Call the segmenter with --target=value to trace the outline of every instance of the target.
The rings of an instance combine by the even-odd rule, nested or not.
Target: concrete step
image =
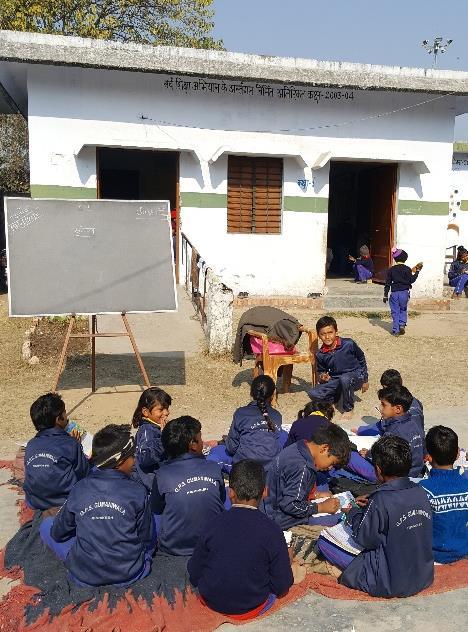
[[[384,310],[385,306],[382,300],[383,293],[377,296],[373,296],[363,295],[364,296],[348,295],[334,296],[326,295],[324,302],[324,306],[326,310],[333,310],[350,309],[361,310],[369,308],[373,310],[377,309]]]

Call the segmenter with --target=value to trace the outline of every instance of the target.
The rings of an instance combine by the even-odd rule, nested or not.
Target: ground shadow
[[[363,425],[369,425],[369,426],[373,425],[379,421],[380,421],[380,417],[376,417],[369,415],[365,415],[363,416],[362,416],[361,420],[363,423]]]
[[[371,325],[377,327],[379,327],[390,333],[391,333],[392,329],[392,323],[387,321],[385,321],[381,318],[380,317],[378,318],[369,318],[368,320]]]
[[[96,388],[134,385],[144,387],[143,378],[134,355],[130,354],[96,354]],[[150,383],[167,386],[186,385],[185,352],[179,351],[167,355],[160,353],[141,353],[142,360],[149,377]],[[91,358],[90,353],[70,358],[67,362],[59,383],[59,390],[83,388],[91,388]]]
[[[252,369],[245,369],[236,374],[232,381],[232,387],[239,387],[244,384],[248,384],[250,385],[253,379]],[[311,383],[297,376],[293,375],[289,391],[290,393],[307,392],[311,387]],[[277,383],[278,393],[282,394],[283,383],[282,382],[282,377],[278,377]]]

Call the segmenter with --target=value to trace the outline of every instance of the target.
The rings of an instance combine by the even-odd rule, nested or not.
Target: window
[[[283,174],[283,160],[279,158],[264,158],[237,156],[228,156],[228,193],[227,212],[228,220],[227,227],[228,233],[250,233],[279,234],[281,229],[282,184]]]

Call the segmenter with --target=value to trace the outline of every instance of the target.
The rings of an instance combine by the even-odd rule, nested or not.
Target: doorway
[[[175,261],[176,281],[178,284],[179,242],[179,152],[172,152],[148,150],[128,149],[97,148],[97,197],[102,199],[147,200],[170,200],[170,205]]]
[[[330,166],[327,249],[334,255],[326,276],[348,277],[352,275],[352,266],[347,259],[349,255],[358,256],[360,247],[365,244],[369,247],[374,266],[374,282],[384,282],[386,271],[391,264],[391,249],[394,243],[396,193],[398,164],[394,163],[390,164],[363,162],[332,161]]]

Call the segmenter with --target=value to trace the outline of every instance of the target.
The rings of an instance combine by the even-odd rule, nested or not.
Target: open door
[[[369,242],[371,254],[374,264],[374,282],[385,282],[386,271],[392,263],[391,250],[394,243],[397,172],[398,164],[389,164],[387,165],[380,165],[366,172],[367,183],[370,195],[370,219]]]

